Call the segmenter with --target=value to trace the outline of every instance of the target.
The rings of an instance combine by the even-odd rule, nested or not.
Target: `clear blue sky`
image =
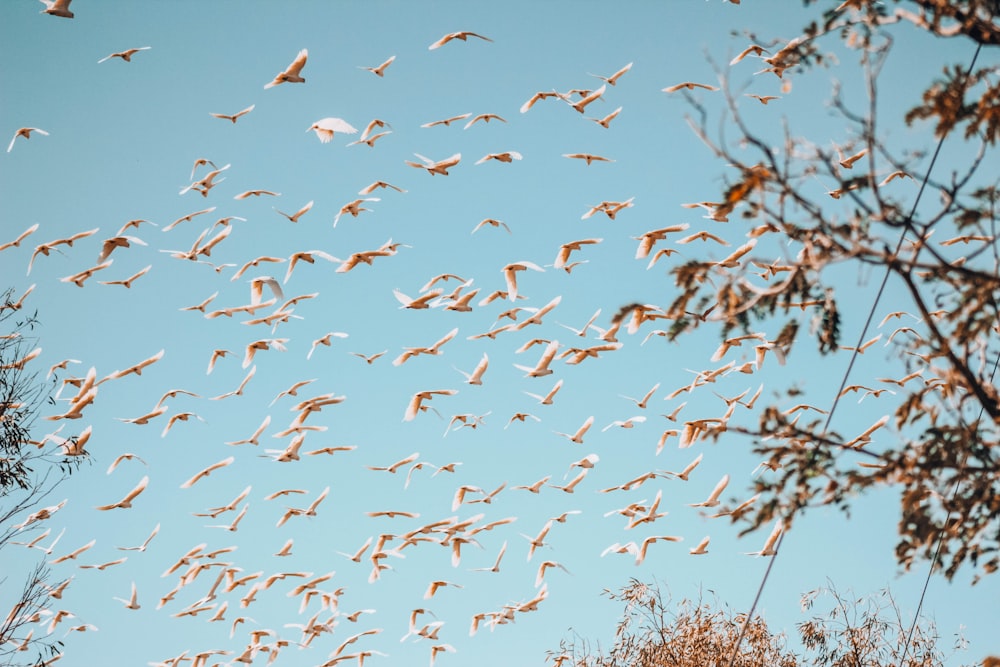
[[[725,64],[750,43],[741,30],[789,40],[814,16],[794,1],[590,3],[74,1],[74,20],[39,15],[42,4],[21,0],[0,4],[0,135],[28,126],[46,130],[0,156],[0,244],[38,223],[38,232],[0,255],[0,282],[25,291],[40,320],[38,369],[77,358],[59,377],[106,375],[164,351],[142,374],[106,381],[79,421],[38,422],[39,436],[65,422],[62,437],[92,427],[89,462],[48,498],[68,502],[45,526],[61,536],[53,558],[97,540],[80,558],[53,566],[53,579],[74,578],[54,607],[76,614],[55,628],[60,639],[73,624],[99,628],[66,637],[65,667],[136,665],[217,648],[239,657],[252,630],[266,628],[291,641],[320,606],[287,596],[299,580],[279,581],[241,609],[249,584],[207,604],[228,604],[224,622],[207,622],[219,606],[193,617],[173,617],[207,593],[218,568],[201,575],[160,610],[156,602],[178,583],[163,571],[197,544],[237,550],[218,556],[241,573],[336,572],[319,590],[343,589],[338,611],[376,610],[318,637],[308,649],[284,648],[275,665],[318,665],[352,633],[381,628],[343,651],[380,650],[370,664],[428,661],[434,644],[448,643],[459,653],[438,655],[439,664],[536,664],[570,632],[607,646],[620,608],[599,595],[634,578],[662,581],[676,599],[711,592],[736,609],[748,607],[768,561],[743,554],[761,549],[767,530],[738,540],[736,527],[693,508],[728,473],[727,502],[747,499],[757,463],[747,439],[732,436],[678,450],[676,437],[656,456],[660,433],[686,420],[722,415],[722,396],[798,384],[807,403],[829,405],[847,362],[846,353],[820,359],[804,339],[784,367],[770,361],[754,375],[731,374],[689,396],[663,399],[712,363],[719,335],[711,326],[675,345],[647,335],[659,322],[620,337],[622,348],[574,366],[558,358],[545,378],[526,377],[513,364],[535,365],[543,346],[514,352],[535,336],[578,347],[601,342],[573,335],[600,308],[600,328],[626,302],[668,305],[674,296],[666,269],[691,257],[720,258],[745,241],[746,222],[717,223],[680,204],[718,198],[727,172],[684,122],[691,107],[661,89],[686,80],[718,85],[722,68],[748,120],[763,136],[780,137],[782,117],[818,146],[848,143],[851,133],[828,105],[832,79],[840,80],[850,100],[863,100],[855,54],[838,49],[839,61],[823,71],[792,76],[789,93],[752,58],[730,68]],[[914,611],[927,564],[903,577],[894,564],[896,497],[890,491],[857,500],[850,519],[826,508],[810,511],[790,531],[760,607],[773,628],[794,635],[801,593],[828,583],[861,595],[890,585],[908,621]],[[406,246],[344,274],[323,259],[298,265],[283,288],[285,297],[316,293],[277,328],[183,310],[218,292],[208,310],[250,303],[250,278],[271,275],[283,280],[292,253],[318,249],[341,260],[391,240]],[[991,624],[1000,611],[990,580],[973,589],[963,572],[952,585],[934,578],[925,605],[947,646],[960,627],[973,644],[966,662],[1000,648]],[[368,583],[371,562],[345,559],[373,535],[405,533],[432,521],[481,514],[481,524],[513,516],[516,521],[476,535],[453,568],[449,549],[429,542],[406,548],[377,582]],[[896,119],[944,62],[968,62],[971,44],[937,41],[906,31],[888,65],[881,104]],[[477,303],[505,285],[501,268],[521,260],[546,268],[518,274],[521,309],[562,299],[538,327],[470,340],[493,327],[510,302]],[[638,234],[680,222],[724,237],[733,248],[693,242],[651,269],[634,257]],[[401,309],[393,288],[413,297],[430,278],[447,271],[472,281],[472,312]],[[297,401],[329,392],[346,399],[310,416],[302,451],[349,445],[357,449],[281,463],[264,454],[287,447],[292,437],[272,437],[294,420]],[[186,250],[222,216],[241,216],[208,259],[218,265],[279,256],[230,281],[236,270],[173,258],[166,250]],[[535,597],[535,572],[544,559],[564,565],[545,574],[548,596],[535,611],[469,637],[471,617]],[[581,115],[557,99],[542,100],[524,115],[518,109],[534,92],[592,87],[630,62],[635,65]],[[156,223],[125,232],[144,241],[112,253],[113,263],[79,288],[60,279],[94,266],[104,240],[138,217]],[[339,117],[360,130],[377,117],[393,132],[369,147],[339,133],[325,144],[306,128],[323,117]],[[845,274],[845,338],[855,340],[876,276]],[[843,433],[859,432],[893,408],[871,398],[846,402],[833,426]],[[0,554],[0,610],[39,551],[9,547]],[[850,381],[865,385],[900,368],[879,343],[863,356]],[[658,494],[667,517],[631,530],[613,510]],[[597,493],[650,470],[680,470],[699,454],[704,458],[689,480],[655,479],[632,491]],[[246,345],[269,338],[287,339],[286,351],[260,351],[243,395],[210,401],[241,384]],[[537,494],[511,488],[544,478],[561,485],[579,473],[571,464],[590,453],[601,459],[571,494],[546,486]],[[599,555],[609,545],[655,535],[683,536],[681,543],[655,542],[640,567],[626,554]],[[205,198],[185,189],[197,157],[228,167]],[[192,515],[228,503],[248,486],[247,512],[234,533],[205,526],[232,522],[235,511],[212,520]],[[405,474],[374,471],[416,452],[428,464],[462,463],[451,473],[418,468],[404,490]],[[894,146],[931,147],[929,127],[883,127]],[[436,409],[402,422],[411,395],[431,388],[459,390],[431,402]],[[379,189],[358,217],[333,217],[375,179],[407,190]],[[408,167],[416,152],[435,160],[462,153],[447,178]],[[442,622],[437,641],[403,637],[415,608],[431,610],[418,623]],[[263,87],[306,48],[305,82]],[[492,490],[507,485],[491,502],[451,506],[460,485]],[[572,274],[551,266],[561,243],[602,238],[574,253]],[[458,327],[439,354],[391,364],[405,347],[428,346]],[[36,245],[96,228],[89,237],[28,263]],[[499,114],[505,121],[425,128],[420,125],[462,114]],[[167,411],[144,426],[119,421],[148,413],[171,388],[196,392],[166,400]],[[327,486],[331,490],[314,515],[275,526],[288,506],[306,508]],[[148,486],[130,509],[94,510],[121,498],[148,474]],[[553,527],[528,563],[528,542],[552,516],[579,510]],[[697,90],[715,129],[725,103],[721,94]],[[452,414],[486,415],[481,426],[444,433]],[[592,205],[631,198],[633,207],[580,220]],[[490,362],[481,386],[468,385],[456,368],[470,373],[485,352]],[[188,488],[179,487],[197,471],[231,456],[235,461]],[[493,40],[471,38],[428,49],[442,34],[472,30]],[[899,291],[890,289],[875,318],[908,305]],[[580,445],[553,433],[574,431],[591,415],[595,421]],[[269,416],[259,446],[224,444],[250,435]],[[523,160],[474,164],[480,157],[515,150]],[[561,156],[577,151],[615,160],[591,165]],[[524,392],[544,394],[563,381],[552,405],[540,405]],[[160,532],[143,553],[115,548],[140,544],[158,523]],[[124,279],[151,265],[130,289],[97,282]],[[141,609],[127,610],[114,597],[127,598],[134,581]],[[161,438],[169,416],[190,411],[202,418],[178,422]],[[173,220],[210,206],[215,210],[162,232]],[[126,451],[146,462],[125,461],[108,477],[107,466]],[[292,213],[313,200],[312,208],[294,224],[273,210]],[[314,380],[294,397],[274,398],[297,381]],[[383,509],[419,513],[419,518],[366,516]],[[623,107],[607,129],[587,120]],[[423,600],[429,581],[459,583]],[[644,410],[620,395],[640,397],[661,383]],[[774,259],[784,251],[778,245],[756,248],[755,257]],[[710,534],[709,555],[694,557],[687,551]],[[490,567],[505,542],[508,547],[498,573],[469,570]],[[312,342],[331,331],[348,334],[314,350]],[[146,45],[128,63],[107,54]],[[605,426],[639,415],[647,418],[630,429]],[[765,107],[742,92],[782,96]],[[129,560],[102,570],[77,568],[123,557]],[[740,408],[733,423],[755,424],[756,414]],[[366,71],[395,55],[382,79]],[[205,374],[213,349],[232,350]],[[504,427],[519,410],[540,418]],[[281,195],[233,199],[251,188]],[[252,106],[235,124],[209,114],[232,114]],[[745,348],[726,356],[739,364],[753,357]],[[687,399],[677,424],[662,418]],[[504,227],[473,228],[486,217],[505,222]],[[354,355],[389,351],[370,365]],[[307,493],[264,500],[285,487]],[[252,618],[229,638],[233,619]],[[291,556],[272,556],[291,538]]]

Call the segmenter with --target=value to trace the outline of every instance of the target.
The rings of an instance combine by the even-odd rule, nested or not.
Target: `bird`
[[[152,265],[148,265],[131,276],[123,280],[101,281],[97,281],[101,284],[108,285],[121,285],[128,289],[130,288],[133,282],[147,273],[152,267]]]
[[[776,522],[772,530],[761,549],[756,552],[747,552],[746,555],[763,556],[774,556],[777,552],[776,545],[783,531],[783,522],[780,517]]]
[[[470,234],[474,234],[481,228],[488,225],[497,228],[502,227],[510,234],[512,233],[510,227],[505,222],[491,218],[487,218],[477,223]]]
[[[703,457],[703,454],[699,454],[694,460],[679,473],[669,472],[667,473],[685,481],[687,481],[690,474],[698,465],[701,461]]]
[[[521,160],[522,156],[519,152],[513,151],[506,151],[508,152],[494,153],[490,153],[476,161],[476,166],[490,160],[495,160],[500,162],[509,163],[515,160]]]
[[[231,456],[205,468],[180,485],[180,488],[189,488],[203,478],[209,476],[211,472],[230,465],[235,461],[235,457]]]
[[[404,194],[407,191],[403,189],[384,181],[378,180],[364,188],[357,193],[360,195],[367,195],[379,188],[390,188]]]
[[[128,600],[122,598],[116,597],[112,599],[122,602],[127,609],[135,610],[140,608],[140,605],[137,600],[137,589],[134,580],[131,585],[131,594]]]
[[[237,119],[249,113],[254,110],[256,104],[251,104],[250,106],[241,110],[234,114],[223,114],[210,112],[210,115],[216,118],[230,120],[234,124],[236,123]]]
[[[710,541],[710,537],[706,536],[696,546],[689,550],[689,554],[694,555],[704,555],[708,553],[707,547]]]
[[[532,95],[520,108],[520,113],[525,113],[538,101],[552,97],[562,97],[561,94],[553,90],[554,91],[539,91]]]
[[[551,374],[554,372],[549,366],[559,348],[559,343],[556,339],[548,343],[539,360],[534,367],[531,367],[519,364],[514,364],[515,367],[526,372],[526,377],[540,377]]]
[[[636,549],[636,559],[635,564],[640,565],[645,559],[647,552],[649,546],[657,541],[663,541],[678,542],[683,540],[683,538],[675,536],[667,536],[651,536],[644,539],[641,545]]]
[[[846,169],[852,169],[854,164],[868,153],[868,149],[866,148],[850,156],[846,157],[840,154],[841,158],[839,162],[840,166]]]
[[[543,268],[529,261],[516,261],[508,264],[502,268],[507,288],[507,299],[514,302],[518,296],[518,290],[515,273],[529,269],[539,272],[544,272]]]
[[[581,114],[585,112],[585,108],[594,101],[602,97],[606,89],[607,84],[603,84],[598,89],[591,91],[580,99],[574,102],[570,101],[567,97],[562,97],[566,102]]]
[[[307,360],[310,359],[316,348],[320,345],[331,346],[331,341],[332,337],[343,338],[349,337],[345,332],[334,332],[330,332],[312,342],[309,353],[307,355]]]
[[[35,223],[23,232],[14,240],[0,245],[0,252],[12,247],[19,247],[22,240],[34,233],[39,228],[39,224]]]
[[[492,43],[493,40],[482,35],[469,31],[460,31],[447,34],[442,37],[433,43],[428,48],[428,50],[435,50],[447,43],[456,39],[464,41],[467,41],[468,37],[475,37]]]
[[[293,82],[296,83],[304,83],[305,79],[301,75],[301,71],[305,65],[308,57],[308,49],[301,49],[290,65],[284,70],[275,76],[273,80],[264,86],[265,90],[281,84]]]
[[[544,397],[540,395],[525,391],[524,393],[534,398],[542,405],[552,405],[555,394],[561,389],[564,381],[560,378]]]
[[[581,427],[573,434],[569,434],[560,432],[554,432],[557,434],[565,437],[578,444],[582,444],[584,435],[594,422],[594,416],[590,416],[585,421]]]
[[[691,90],[695,88],[700,88],[712,91],[716,91],[720,89],[716,86],[693,82],[684,82],[662,89],[662,92],[672,93],[682,89]]]
[[[288,214],[281,211],[276,208],[273,209],[293,223],[297,223],[302,216],[312,208],[315,201],[311,200],[293,214]]]
[[[360,206],[365,202],[373,201],[374,202],[380,201],[380,198],[374,197],[363,198],[355,199],[341,207],[334,219],[333,225],[335,228],[342,215],[349,214],[353,217],[358,217],[362,211],[369,211],[373,210]]]
[[[481,121],[488,124],[491,120],[498,120],[505,123],[508,122],[499,115],[491,113],[484,113],[482,114],[478,114],[466,123],[463,129],[468,129],[477,122]]]
[[[45,136],[49,136],[49,132],[46,131],[39,128],[31,127],[22,127],[17,130],[11,140],[7,148],[7,153],[11,152],[18,137],[22,137],[26,139],[30,139],[31,133],[36,132],[41,135]]]
[[[428,122],[421,125],[422,128],[429,128],[438,125],[450,126],[451,122],[456,122],[467,118],[472,115],[470,112],[435,121]]]
[[[734,57],[729,63],[731,67],[750,55],[760,56],[762,54],[767,53],[766,49],[756,44],[752,44],[746,48]]]
[[[413,395],[404,413],[403,421],[412,421],[416,416],[418,412],[428,409],[430,407],[423,405],[423,402],[431,400],[436,395],[444,395],[451,396],[457,394],[457,390],[446,389],[444,390],[427,390],[418,392]]]
[[[74,18],[74,13],[68,9],[72,1],[73,0],[39,0],[47,7],[41,13],[70,19]]]
[[[719,498],[728,484],[730,480],[729,474],[725,474],[717,484],[705,501],[698,503],[688,504],[692,507],[711,507],[719,505]]]
[[[746,96],[750,97],[757,100],[762,104],[767,105],[770,101],[781,98],[778,96],[766,95],[746,94]]]
[[[355,141],[349,143],[348,146],[359,145],[357,144],[365,143],[370,147],[374,147],[374,143],[379,139],[392,133],[391,131],[385,131],[369,136],[362,135],[362,137]]]
[[[563,154],[563,157],[574,159],[580,159],[585,161],[587,165],[591,165],[595,161],[612,162],[616,161],[602,156],[601,156],[588,153],[571,153],[567,154]]]
[[[660,385],[658,381],[641,399],[637,399],[622,395],[621,397],[635,402],[638,408],[645,409],[651,396],[656,392]]]
[[[620,114],[622,107],[620,106],[613,111],[607,115],[602,118],[586,118],[607,129],[610,125],[610,122]]]
[[[466,384],[477,385],[482,385],[482,378],[488,366],[489,361],[487,353],[483,353],[483,356],[471,373],[467,373],[458,369],[466,379]]]
[[[416,156],[425,163],[421,164],[410,161],[403,161],[408,165],[412,167],[426,169],[432,176],[438,174],[448,176],[448,169],[458,164],[461,159],[461,153],[457,153],[445,159],[436,162],[424,156],[415,153]]]
[[[99,511],[106,511],[118,508],[132,508],[132,501],[136,499],[146,488],[149,480],[148,476],[144,476],[136,486],[122,499],[114,503],[96,507]]]
[[[491,567],[479,568],[474,568],[469,571],[486,571],[496,573],[500,572],[500,564],[502,559],[505,554],[508,544],[505,540],[499,551],[494,563]]]
[[[130,48],[120,52],[116,52],[108,55],[98,61],[98,64],[102,63],[112,58],[118,57],[119,58],[126,62],[131,62],[131,57],[138,52],[151,49],[148,45],[144,47]]]
[[[342,119],[333,117],[327,117],[314,122],[305,132],[315,131],[321,143],[329,143],[334,137],[336,132],[340,132],[346,134],[356,134],[358,130]]]
[[[144,552],[152,540],[158,533],[160,529],[160,524],[158,523],[150,534],[141,545],[133,547],[116,547],[117,549],[125,551],[137,551]]]
[[[589,75],[600,79],[609,85],[614,86],[619,78],[629,71],[634,63],[630,62],[610,76],[606,77],[588,73]]]
[[[380,77],[383,77],[386,69],[392,64],[396,57],[395,54],[379,65],[375,67],[363,66],[359,66],[359,68],[369,71]]]

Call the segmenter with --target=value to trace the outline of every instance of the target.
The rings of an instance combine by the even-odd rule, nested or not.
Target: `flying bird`
[[[434,50],[455,39],[466,41],[468,37],[475,37],[492,43],[493,40],[482,35],[469,31],[460,31],[458,32],[450,33],[445,35],[433,43],[427,48],[430,50]]]
[[[631,62],[610,76],[606,77],[588,73],[589,75],[600,79],[606,83],[613,86],[616,85],[617,80],[631,69],[633,63]]]
[[[695,88],[700,88],[712,91],[716,91],[720,88],[711,85],[693,82],[684,82],[662,89],[662,92],[672,93],[682,89],[691,90]]]
[[[256,104],[253,104],[248,107],[234,114],[223,114],[210,112],[210,115],[216,118],[230,120],[234,124],[236,123],[237,119],[249,113],[254,110]]]
[[[40,13],[71,19],[74,17],[74,13],[68,9],[72,1],[73,0],[39,0],[47,7]]]
[[[358,130],[342,119],[331,117],[327,117],[314,122],[305,132],[315,131],[319,140],[323,143],[329,143],[333,138],[336,132],[340,132],[346,134],[356,134]]]
[[[126,62],[131,62],[132,56],[140,51],[148,50],[152,47],[146,46],[144,47],[130,48],[120,52],[111,53],[98,61],[98,64],[102,63],[112,58],[118,57],[119,58]]]
[[[49,136],[48,132],[39,128],[27,127],[22,127],[16,131],[7,148],[7,153],[11,152],[18,137],[22,137],[29,140],[32,132],[36,132],[41,135],[45,136]]]
[[[294,61],[283,71],[276,75],[272,81],[264,86],[265,89],[273,87],[283,83],[290,82],[304,83],[305,79],[301,75],[301,71],[306,63],[308,55],[307,49],[302,49],[298,54]]]
[[[436,174],[448,175],[448,169],[458,164],[461,159],[461,153],[457,153],[448,158],[436,162],[424,156],[415,153],[416,156],[425,163],[421,164],[410,161],[405,161],[406,164],[412,167],[426,169],[432,176]]]
[[[508,152],[495,153],[491,153],[478,160],[475,164],[478,165],[490,160],[495,160],[500,162],[509,163],[515,160],[521,160],[522,156],[519,152],[513,151],[506,151]]]
[[[131,508],[133,500],[137,497],[146,489],[149,480],[148,476],[144,476],[140,481],[123,499],[111,504],[96,507],[97,510],[106,511],[118,508]]]
[[[385,61],[379,65],[375,67],[363,66],[359,66],[359,68],[369,71],[380,77],[383,77],[386,69],[392,64],[396,57],[397,56],[393,55]]]

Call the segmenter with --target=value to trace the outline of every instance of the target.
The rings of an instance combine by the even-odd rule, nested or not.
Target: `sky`
[[[695,391],[666,398],[707,369],[754,360],[748,345],[712,362],[721,331],[712,323],[672,344],[654,333],[660,320],[619,336],[620,347],[570,365],[561,352],[603,343],[587,322],[606,330],[619,307],[634,302],[667,306],[674,297],[669,268],[693,258],[721,259],[747,240],[748,222],[714,222],[683,203],[716,200],[733,174],[693,133],[688,102],[662,89],[687,80],[719,86],[722,74],[749,126],[773,142],[788,128],[818,146],[850,145],[853,131],[828,103],[836,80],[850,104],[865,100],[856,54],[827,41],[838,57],[823,69],[775,78],[753,57],[727,64],[751,42],[744,31],[781,40],[793,39],[816,12],[783,0],[636,2],[622,8],[594,2],[134,2],[75,0],[73,20],[44,15],[38,2],[0,3],[0,134],[8,138],[23,126],[43,129],[0,156],[0,245],[39,225],[19,246],[0,251],[0,276],[39,318],[37,371],[74,359],[55,373],[58,383],[93,372],[98,380],[160,354],[140,372],[106,380],[80,419],[38,420],[36,435],[72,436],[91,428],[87,461],[44,500],[65,505],[29,535],[61,536],[50,554],[14,545],[0,551],[2,609],[38,558],[56,559],[94,541],[79,557],[51,565],[53,582],[71,581],[52,609],[72,612],[51,633],[65,643],[64,666],[160,664],[180,655],[219,650],[207,663],[230,664],[262,629],[262,644],[288,639],[275,665],[322,665],[353,635],[371,630],[338,655],[371,650],[370,664],[430,661],[434,645],[440,665],[540,664],[564,637],[610,646],[620,607],[600,595],[636,579],[660,582],[675,599],[712,596],[736,609],[749,608],[769,560],[757,556],[771,527],[744,537],[712,508],[694,508],[728,475],[721,499],[732,506],[750,497],[757,464],[750,439],[732,434],[681,449],[675,435],[657,452],[662,431],[725,412],[724,398],[763,387],[762,401],[792,407],[777,391],[794,384],[811,405],[830,405],[846,367],[849,353],[819,356],[805,326],[785,365],[770,357],[752,374],[730,373]],[[856,499],[849,517],[828,507],[809,510],[787,534],[759,608],[773,629],[794,637],[802,593],[831,584],[860,596],[890,587],[907,622],[915,612],[928,564],[903,575],[894,561],[897,497],[888,489]],[[990,579],[973,587],[964,569],[951,583],[933,577],[922,612],[936,621],[945,651],[959,631],[972,643],[951,665],[1000,651],[992,623],[1000,610]],[[907,31],[886,65],[879,104],[887,119],[900,117],[944,63],[969,61],[973,46]],[[470,530],[509,518],[463,545],[456,565],[449,546],[390,538],[377,581],[369,555],[349,560],[369,538],[471,519]],[[880,274],[847,268],[839,278],[845,345],[856,340]],[[638,235],[680,223],[726,240],[674,244],[678,253],[658,260],[635,259]],[[415,299],[429,280],[444,273],[459,275],[430,289],[477,291],[470,311],[405,308],[393,290]],[[857,434],[893,409],[892,397],[843,400],[832,428]],[[251,304],[251,279],[275,277],[283,296],[254,315],[209,316],[192,308],[214,295],[205,312]],[[859,358],[849,381],[867,385],[903,367],[881,341]],[[631,62],[632,66],[580,114],[557,97],[519,109],[537,91],[593,89]],[[137,218],[149,221],[122,233],[135,238],[80,287],[62,279],[97,265],[103,241]],[[690,93],[706,110],[709,131],[736,143],[721,90]],[[333,400],[305,420],[299,460],[277,461],[295,437],[296,403],[328,394]],[[932,127],[882,126],[890,147],[932,148]],[[469,636],[473,616],[526,604],[543,594],[536,608]],[[631,529],[617,509],[658,498],[666,516]],[[201,544],[193,562],[213,564],[158,608],[187,567],[165,572]],[[338,118],[360,131],[323,144],[309,128],[323,118]],[[701,456],[687,480],[658,476],[633,489],[602,492],[652,470],[679,471]],[[662,534],[683,540],[652,542],[642,563],[606,547]],[[518,300],[481,301],[506,285],[503,268],[519,261],[532,265],[517,274]],[[335,611],[293,594],[296,585],[327,574],[314,588],[336,597]],[[555,301],[540,323],[487,337],[512,307],[519,323]],[[305,83],[268,84],[306,48]],[[254,580],[199,604],[222,571]],[[899,286],[890,284],[873,321],[909,305]],[[547,374],[531,375],[548,342],[516,352],[536,337],[559,346]],[[346,258],[390,244],[396,251],[338,273]],[[453,390],[434,397],[412,421],[403,418],[415,392]],[[316,614],[332,628],[302,647],[301,626]],[[446,177],[406,164],[458,155]],[[572,272],[553,266],[562,243],[594,239],[571,254]],[[278,325],[247,323],[304,294]],[[197,261],[174,257],[220,233],[229,234]],[[374,118],[387,123],[374,145],[350,145]],[[96,229],[93,234],[31,259],[37,245]],[[967,145],[946,145],[940,174],[969,156]],[[393,364],[406,348],[430,346],[457,331],[438,351]],[[750,256],[767,262],[792,251],[768,240]],[[276,581],[241,607],[252,586],[277,573],[308,573]],[[221,169],[204,197],[188,187],[212,171],[202,158]],[[631,202],[614,216],[585,214],[603,201]],[[148,414],[171,389],[164,412],[143,425],[122,421]],[[131,508],[94,509],[118,502],[147,477]],[[427,47],[457,30],[481,34],[435,48]],[[757,413],[738,407],[732,424],[756,425]],[[288,508],[305,509],[322,496],[313,516],[294,515],[278,526]],[[288,274],[289,257],[301,251],[320,251]],[[466,375],[488,357],[481,385],[467,384]],[[589,417],[594,423],[578,444],[557,433],[574,434]],[[566,153],[590,153],[613,160],[588,165]],[[65,411],[73,386],[42,417]],[[917,184],[897,182],[899,198],[915,197]],[[359,191],[379,179],[404,190]],[[227,445],[249,437],[268,419],[257,444]],[[439,623],[435,639],[408,631]],[[450,582],[428,600],[424,591],[435,580]],[[232,503],[236,507],[214,518],[196,515]],[[336,215],[362,196],[364,212]],[[249,344],[274,343],[244,362]],[[143,46],[128,62],[107,55]],[[196,472],[233,459],[184,488]],[[541,587],[535,581],[542,562],[553,561]],[[124,280],[149,266],[129,287],[100,282]],[[506,151],[522,159],[476,161]],[[252,108],[234,122],[214,116]],[[314,202],[294,223],[274,209],[290,214]],[[381,78],[367,71],[394,57]],[[375,469],[415,456],[392,473]],[[688,554],[707,535],[708,554]],[[214,350],[230,351],[205,373]],[[765,106],[746,94],[780,96]],[[124,605],[134,583],[139,609]],[[559,383],[550,405],[528,394],[543,396]],[[995,154],[987,157],[984,174],[999,167]],[[279,194],[236,198],[258,188]],[[606,128],[595,122],[622,107]],[[465,114],[451,125],[422,125]],[[500,118],[465,124],[481,113]],[[456,491],[472,486],[456,509]],[[571,492],[558,489],[584,473]]]

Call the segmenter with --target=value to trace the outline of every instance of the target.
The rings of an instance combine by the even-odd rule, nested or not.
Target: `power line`
[[[858,354],[890,276],[891,270],[888,266],[884,275],[845,371],[836,396],[833,400],[823,426],[823,432],[827,432]],[[747,628],[752,620],[775,561],[778,555],[785,536],[783,531],[776,542],[771,560],[766,568],[750,609],[742,625],[726,666],[732,667]],[[942,135],[936,147],[922,181],[910,212],[905,219],[907,223],[911,222],[942,147],[946,135]],[[941,549],[943,530],[939,534],[938,547],[920,599],[922,605],[930,577]],[[970,75],[983,45],[979,44],[966,71],[966,78]],[[904,646],[904,656],[917,621],[920,608],[918,604],[917,614],[910,629],[910,633]],[[906,230],[905,225],[895,249],[894,255],[900,251],[905,240]]]

